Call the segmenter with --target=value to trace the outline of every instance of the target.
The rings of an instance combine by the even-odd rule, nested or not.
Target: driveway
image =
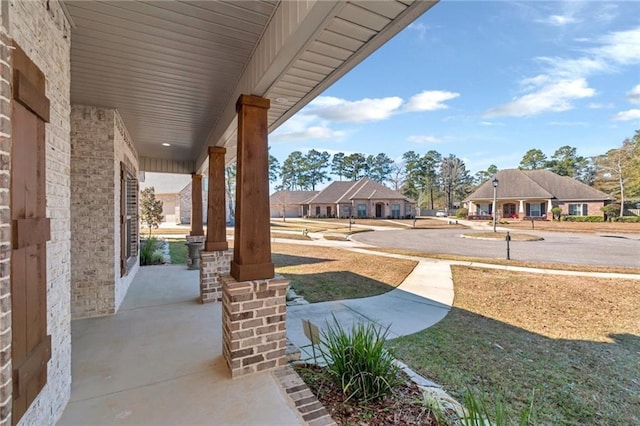
[[[510,241],[511,259],[528,261],[607,266],[640,267],[640,235],[606,235],[531,231],[522,233],[533,234],[543,237],[544,241]],[[477,232],[472,230],[450,229],[399,229],[355,234],[350,238],[355,241],[380,247],[404,249],[420,252],[454,254],[477,257],[496,258],[506,258],[506,241],[478,240],[460,237],[462,233]],[[514,235],[520,231],[510,231]]]

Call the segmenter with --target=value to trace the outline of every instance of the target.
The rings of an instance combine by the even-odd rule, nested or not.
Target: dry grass
[[[534,229],[541,231],[573,232],[584,233],[640,233],[640,223],[608,222],[569,222],[547,221],[534,221]],[[522,229],[531,230],[532,226],[531,221],[511,221],[507,224],[501,224],[498,226],[514,229]]]
[[[362,247],[363,249],[419,257],[474,263],[481,263],[499,265],[526,267],[532,268],[561,270],[574,271],[597,272],[613,273],[640,274],[640,268],[632,267],[602,266],[584,265],[576,265],[557,263],[543,263],[524,261],[489,258],[477,257],[449,254],[420,252],[402,249],[383,248],[375,247]]]
[[[474,232],[462,234],[462,237],[469,238],[481,239],[490,240],[500,240],[505,241],[507,234],[506,232]],[[509,233],[511,240],[516,241],[536,241],[543,240],[543,238],[535,235],[519,233]]]
[[[272,231],[271,233],[271,237],[274,238],[282,239],[301,240],[308,241],[312,240],[306,235],[301,234],[303,233],[292,233],[276,232]]]
[[[455,293],[454,308],[444,320],[432,328],[391,342],[400,358],[416,370],[442,384],[458,398],[469,389],[476,393],[484,392],[490,400],[502,399],[513,422],[533,396],[535,424],[588,424],[593,425],[640,424],[640,366],[638,359],[640,352],[640,281],[531,274],[457,266],[453,268]]]
[[[296,292],[310,302],[347,299],[372,296],[387,292],[398,286],[417,264],[415,261],[394,259],[379,256],[362,254],[333,248],[280,243],[273,243],[272,248],[272,258],[278,273],[291,280],[291,285]]]

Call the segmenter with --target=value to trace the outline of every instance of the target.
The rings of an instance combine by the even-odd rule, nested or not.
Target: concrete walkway
[[[186,269],[184,264],[142,267],[134,280],[119,312],[115,316],[72,321],[72,388],[71,399],[57,425],[299,425],[305,423],[274,375],[268,372],[232,380],[222,356],[221,303],[203,305],[199,303],[199,272]]]

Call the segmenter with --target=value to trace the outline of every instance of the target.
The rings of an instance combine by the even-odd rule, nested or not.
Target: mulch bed
[[[422,392],[408,377],[404,384],[395,389],[392,395],[382,400],[368,403],[361,404],[357,401],[353,400],[345,402],[345,397],[339,385],[332,380],[321,366],[299,366],[295,368],[297,372],[318,399],[328,411],[335,422],[339,425],[384,426],[390,425],[403,426],[414,425],[437,426],[438,422],[431,414],[424,409],[420,402],[422,398]]]

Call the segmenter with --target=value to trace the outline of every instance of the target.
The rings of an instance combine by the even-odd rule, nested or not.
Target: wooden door
[[[12,248],[11,259],[12,334],[13,391],[12,422],[16,424],[45,385],[47,378],[47,364],[51,356],[51,337],[47,335],[46,266],[46,242],[50,237],[50,221],[46,218],[45,143],[45,122],[49,122],[49,101],[45,95],[45,75],[34,65],[20,48],[16,46],[12,60],[13,86],[12,116],[11,189]]]

